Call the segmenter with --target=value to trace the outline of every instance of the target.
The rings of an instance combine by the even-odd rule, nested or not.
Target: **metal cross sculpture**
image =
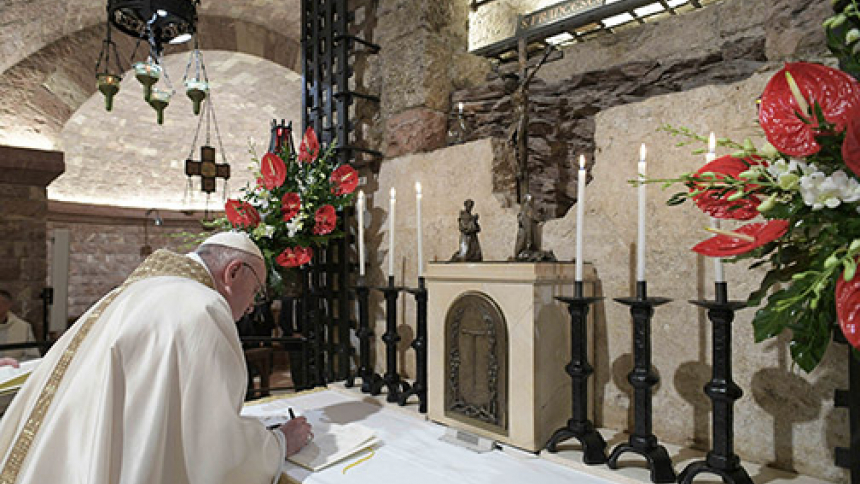
[[[519,64],[519,74],[511,73],[503,76],[505,81],[504,90],[510,95],[513,108],[513,122],[508,130],[508,140],[514,151],[514,169],[516,177],[517,202],[521,204],[526,194],[530,194],[528,155],[528,135],[529,85],[537,72],[547,60],[554,49],[552,45],[548,44],[541,59],[534,67],[529,68],[528,61],[527,43],[524,37],[520,39],[518,52]]]
[[[201,190],[209,194],[216,192],[216,178],[223,178],[225,181],[230,178],[230,165],[226,163],[216,163],[215,158],[215,148],[204,144],[200,149],[200,160],[186,159],[185,172],[187,176],[201,176]]]

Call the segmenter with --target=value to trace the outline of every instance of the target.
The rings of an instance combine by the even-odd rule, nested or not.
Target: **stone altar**
[[[429,294],[428,313],[428,417],[435,421],[530,451],[540,451],[556,428],[564,425],[571,416],[571,379],[563,369],[570,360],[570,322],[566,306],[553,299],[558,296],[573,296],[574,264],[555,262],[529,263],[483,262],[479,263],[430,263],[425,274]],[[594,294],[596,276],[593,266],[586,263],[584,273],[586,297]],[[589,315],[589,334],[593,336],[593,310]],[[593,391],[589,390],[589,411],[593,411]],[[592,344],[588,344],[589,360],[593,360]]]

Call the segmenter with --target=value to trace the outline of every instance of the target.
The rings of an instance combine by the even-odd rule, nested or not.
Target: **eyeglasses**
[[[266,288],[262,281],[255,270],[250,264],[243,262],[242,265],[248,268],[252,273],[258,285],[257,289],[255,291],[255,300],[258,302],[263,302],[268,300],[268,296]]]

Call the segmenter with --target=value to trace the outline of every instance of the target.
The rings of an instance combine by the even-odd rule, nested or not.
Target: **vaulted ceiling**
[[[104,34],[105,0],[85,0],[75,3],[40,0],[5,0],[0,7],[0,17],[5,25],[0,31],[0,115],[0,144],[64,151],[68,171],[49,187],[49,197],[54,199],[127,206],[178,208],[202,208],[204,199],[187,200],[182,162],[192,150],[192,140],[197,124],[181,84],[190,46],[170,47],[164,60],[176,93],[165,114],[165,125],[156,125],[154,110],[143,101],[138,83],[130,73],[126,75],[112,112],[105,111],[103,97],[95,88],[95,67]],[[300,0],[232,0],[228,2],[204,0],[199,8],[199,41],[212,84],[214,104],[227,159],[234,167],[230,188],[234,190],[248,181],[249,143],[263,150],[272,117],[294,119],[300,125]],[[135,40],[119,34],[114,35],[125,68],[129,67]],[[144,45],[134,57],[142,61]],[[210,137],[213,145],[217,142],[214,131]],[[196,147],[206,138],[202,133]]]

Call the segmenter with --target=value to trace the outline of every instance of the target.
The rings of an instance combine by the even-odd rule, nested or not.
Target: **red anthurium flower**
[[[231,224],[235,227],[254,228],[259,224],[261,219],[259,214],[255,208],[250,203],[231,199],[226,202],[225,207],[225,212],[227,217]]]
[[[836,69],[817,64],[799,62],[788,63],[770,79],[762,95],[759,116],[759,120],[769,142],[781,152],[794,156],[806,156],[820,151],[820,146],[815,140],[815,129],[818,125],[804,123],[797,115],[801,108],[790,87],[785,73],[790,72],[801,94],[810,108],[817,103],[821,108],[826,120],[834,125],[837,132],[844,130],[854,107],[860,105],[860,84],[849,75]],[[810,118],[810,114],[801,112],[804,117]]]
[[[331,175],[331,181],[334,185],[331,190],[333,194],[338,195],[350,194],[354,191],[358,184],[358,174],[355,169],[348,165],[342,165],[333,171]]]
[[[773,220],[766,222],[760,222],[747,224],[733,231],[733,232],[754,238],[753,242],[728,235],[720,234],[701,242],[692,248],[694,252],[711,257],[729,257],[745,253],[782,237],[787,231],[789,224],[787,220]]]
[[[303,162],[310,163],[314,161],[319,156],[320,146],[316,134],[312,127],[308,127],[302,139],[299,150],[298,159]]]
[[[860,271],[857,271],[851,281],[845,281],[843,276],[840,275],[835,290],[835,297],[837,317],[840,327],[845,337],[853,347],[860,349]]]
[[[850,170],[856,175],[860,176],[860,106],[858,106],[848,121],[846,129],[845,139],[843,143],[842,150],[843,160]]]
[[[311,261],[312,256],[313,252],[312,248],[308,247],[294,247],[294,252],[301,266]]]
[[[281,202],[282,202],[281,209],[284,221],[289,221],[301,210],[301,200],[299,195],[290,191],[283,196]]]
[[[310,262],[313,252],[311,248],[307,247],[286,248],[281,254],[276,257],[276,262],[283,267],[297,267]]]
[[[318,209],[315,215],[315,225],[312,232],[316,235],[325,235],[331,233],[335,227],[337,218],[334,207],[331,205],[324,205]]]
[[[724,219],[747,220],[754,218],[760,213],[756,210],[760,202],[757,196],[751,195],[730,202],[727,198],[736,193],[735,189],[721,195],[719,188],[707,189],[708,183],[698,183],[690,190],[706,190],[692,198],[699,209],[713,217]],[[737,178],[742,172],[748,170],[750,166],[763,163],[757,158],[740,159],[727,155],[705,164],[702,168],[697,171],[696,176],[708,172],[715,173],[718,180],[723,179],[728,176]],[[751,188],[755,188],[755,185],[747,185]]]
[[[283,185],[286,178],[287,169],[285,164],[281,158],[273,153],[266,153],[261,160],[261,173],[265,187],[268,191]]]

